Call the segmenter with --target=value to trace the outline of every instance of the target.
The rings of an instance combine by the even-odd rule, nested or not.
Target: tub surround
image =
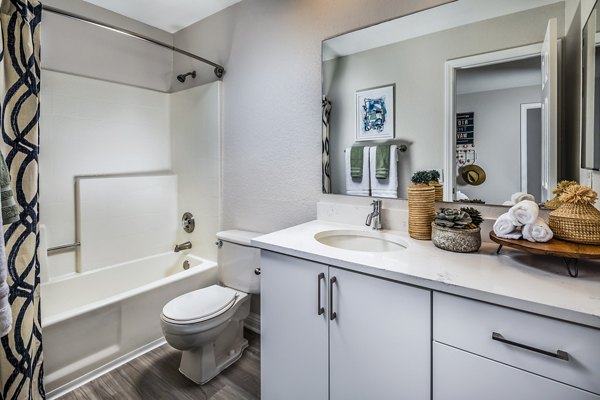
[[[387,230],[383,232],[396,235],[406,243],[407,248],[396,252],[364,252],[339,249],[319,243],[314,237],[318,233],[330,230],[371,230],[361,224],[346,224],[320,219],[259,237],[251,242],[262,249],[392,280],[442,292],[463,296],[593,327],[600,328],[600,270],[597,263],[580,261],[580,278],[572,278],[567,275],[562,259],[529,255],[503,248],[501,255],[496,255],[497,245],[485,241],[477,254],[461,254],[444,251],[435,247],[431,241],[412,240],[405,232],[398,230]],[[339,218],[333,207],[326,213],[320,212],[321,216],[330,215],[329,219]],[[357,215],[368,207],[354,206]],[[329,205],[320,204],[321,210]],[[487,233],[482,233],[482,237],[487,237]]]

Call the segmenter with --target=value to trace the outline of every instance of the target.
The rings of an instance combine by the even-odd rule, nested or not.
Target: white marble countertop
[[[382,231],[399,236],[407,245],[406,249],[394,252],[364,252],[340,249],[319,243],[313,236],[319,232],[336,229],[371,230],[367,227],[317,220],[261,236],[252,240],[253,245],[260,248],[329,265],[439,291],[463,296],[594,327],[600,328],[600,262],[579,260],[580,277],[576,278],[569,277],[562,259],[553,257],[535,256],[505,248],[497,255],[497,245],[484,242],[478,253],[464,254],[449,252],[436,248],[431,241],[421,241],[410,238],[406,233],[390,230]]]

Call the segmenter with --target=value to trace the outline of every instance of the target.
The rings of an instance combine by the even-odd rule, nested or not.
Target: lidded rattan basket
[[[408,208],[409,216],[408,233],[412,238],[422,240],[430,240],[432,231],[431,224],[435,218],[435,188],[426,184],[416,184],[408,186]]]
[[[562,193],[570,186],[577,185],[577,181],[571,181],[563,180],[557,184],[557,186],[553,190],[553,194],[556,196],[552,199],[547,201],[544,205],[545,208],[552,209],[558,209],[562,204],[559,198]]]
[[[589,187],[578,185],[569,185],[558,198],[561,203],[560,207],[549,214],[549,225],[556,238],[578,243],[600,245],[600,211],[595,208],[594,204],[597,198],[597,194]]]
[[[429,185],[434,187],[435,195],[435,201],[438,202],[442,202],[443,200],[443,185],[437,181],[430,181]]]

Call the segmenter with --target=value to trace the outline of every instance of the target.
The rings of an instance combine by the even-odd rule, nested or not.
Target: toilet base
[[[179,369],[180,372],[189,379],[198,384],[205,384],[235,362],[242,356],[243,352],[248,346],[248,341],[243,336],[243,330],[244,324],[243,320],[232,320],[225,329],[219,336],[215,342],[209,343],[204,346],[186,351],[183,351]]]

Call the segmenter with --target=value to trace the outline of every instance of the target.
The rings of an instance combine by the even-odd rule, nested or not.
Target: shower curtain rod
[[[221,79],[225,72],[224,67],[211,61],[176,47],[126,29],[120,28],[116,26],[104,23],[94,19],[89,18],[62,10],[51,6],[43,5],[42,6],[43,11],[46,11],[84,22],[104,28],[109,30],[145,41],[187,56],[194,59],[214,67],[214,72],[217,78]]]

